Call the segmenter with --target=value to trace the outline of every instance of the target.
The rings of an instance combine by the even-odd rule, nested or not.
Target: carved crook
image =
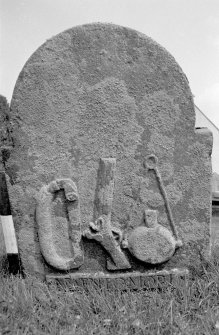
[[[80,246],[81,235],[80,220],[80,213],[79,198],[77,188],[74,182],[70,179],[58,179],[53,181],[49,184],[41,188],[37,202],[36,213],[36,218],[38,226],[38,233],[41,250],[43,256],[47,262],[49,264],[59,270],[67,270],[80,267],[84,260],[83,252]],[[52,224],[52,215],[51,210],[55,192],[62,190],[62,188],[68,202],[67,205],[71,231],[71,238],[74,255],[72,258],[65,258],[58,255],[53,241]]]

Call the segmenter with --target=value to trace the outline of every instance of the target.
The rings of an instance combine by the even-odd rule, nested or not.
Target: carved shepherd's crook
[[[79,198],[77,188],[74,182],[70,179],[58,179],[41,188],[37,202],[36,213],[36,218],[38,226],[38,235],[42,254],[47,263],[57,269],[62,270],[68,270],[80,267],[84,260],[83,252],[80,246],[81,235],[80,218],[80,213]],[[71,231],[71,239],[74,256],[71,258],[65,258],[59,255],[56,250],[53,239],[53,220],[51,211],[55,192],[62,190],[63,188],[67,202],[67,208]]]

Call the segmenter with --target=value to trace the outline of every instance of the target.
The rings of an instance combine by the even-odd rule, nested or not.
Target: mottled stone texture
[[[98,276],[86,273],[58,275],[47,275],[47,281],[50,283],[57,282],[63,284],[71,290],[76,290],[80,287],[84,287],[90,291],[96,289],[104,289],[111,290],[115,291],[128,290],[148,289],[152,289],[156,288],[161,289],[166,289],[170,288],[170,285],[181,285],[185,286],[188,281],[188,275],[189,273],[187,269],[182,270],[175,269],[166,271],[167,270],[156,271],[156,277],[153,271],[144,272],[133,272],[118,274],[111,274],[99,273]]]
[[[123,253],[125,260],[120,262],[128,272],[168,269],[177,267],[182,268],[193,262],[198,263],[200,251],[208,256],[210,250],[209,246],[211,203],[211,192],[210,188],[212,136],[206,129],[195,130],[195,115],[192,95],[186,77],[172,56],[154,41],[142,34],[130,29],[108,24],[92,24],[77,27],[66,31],[47,41],[30,57],[20,74],[15,87],[11,104],[12,118],[14,129],[14,149],[6,164],[6,171],[10,180],[9,190],[22,262],[26,271],[43,275],[57,273],[53,267],[47,264],[41,254],[35,213],[42,187],[47,187],[51,182],[62,179],[71,179],[76,185],[80,203],[80,211],[74,219],[69,218],[68,201],[63,190],[54,193],[48,221],[50,225],[50,238],[59,257],[68,259],[73,258],[72,235],[69,231],[69,225],[76,220],[80,220],[84,261],[78,269],[68,270],[73,273],[110,273],[116,269],[118,274],[125,270],[106,265],[114,259],[97,238],[89,239],[92,234],[99,234],[99,230],[103,229],[102,237],[110,240],[114,252],[118,254]],[[157,224],[167,228],[174,237],[173,224],[184,246],[177,249],[167,262],[153,266],[138,260],[129,251],[127,241],[134,228],[144,225],[144,213],[148,210],[157,210]],[[111,165],[106,175],[99,173],[101,162],[107,162],[108,158]],[[147,156],[156,157],[156,168],[149,169],[145,161]],[[112,235],[117,243],[116,248],[113,244]],[[86,237],[86,233],[89,228],[91,235]]]

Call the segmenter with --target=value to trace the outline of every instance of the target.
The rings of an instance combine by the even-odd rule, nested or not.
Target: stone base
[[[54,282],[66,285],[70,290],[74,290],[78,287],[82,287],[87,288],[91,287],[99,289],[100,288],[105,288],[108,290],[120,290],[118,291],[146,289],[160,288],[160,289],[164,288],[170,284],[177,284],[177,282],[186,280],[188,276],[189,272],[187,269],[173,269],[168,271],[165,270],[154,272],[143,273],[139,272],[116,274],[105,274],[101,272],[98,272],[94,274],[84,273],[71,274],[59,275],[47,275],[45,280],[49,283],[54,283]]]

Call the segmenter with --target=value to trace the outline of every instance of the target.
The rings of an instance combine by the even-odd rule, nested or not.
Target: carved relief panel
[[[119,223],[112,222],[112,208],[116,170],[116,158],[104,158],[100,159],[97,177],[97,188],[95,193],[94,206],[94,221],[87,222],[87,227],[81,232],[80,192],[74,182],[70,179],[61,179],[52,181],[49,185],[42,187],[39,193],[36,215],[38,227],[39,240],[42,254],[48,264],[58,270],[68,270],[77,269],[82,266],[84,259],[84,247],[86,247],[86,239],[93,240],[101,245],[106,253],[106,269],[109,271],[124,270],[131,269],[131,264],[129,260],[143,262],[147,264],[160,264],[170,259],[178,247],[183,246],[179,238],[168,199],[158,167],[158,158],[154,155],[149,155],[145,161],[145,166],[147,170],[153,170],[162,195],[168,216],[170,228],[168,229],[157,223],[158,211],[146,208],[142,215],[142,221],[137,224],[136,227],[128,231],[119,228]],[[69,235],[66,240],[66,244],[71,243],[72,247],[72,258],[61,257],[56,249],[53,237],[56,233],[54,227],[55,217],[52,209],[56,193],[63,190],[66,204],[66,210],[67,223],[69,226]]]

